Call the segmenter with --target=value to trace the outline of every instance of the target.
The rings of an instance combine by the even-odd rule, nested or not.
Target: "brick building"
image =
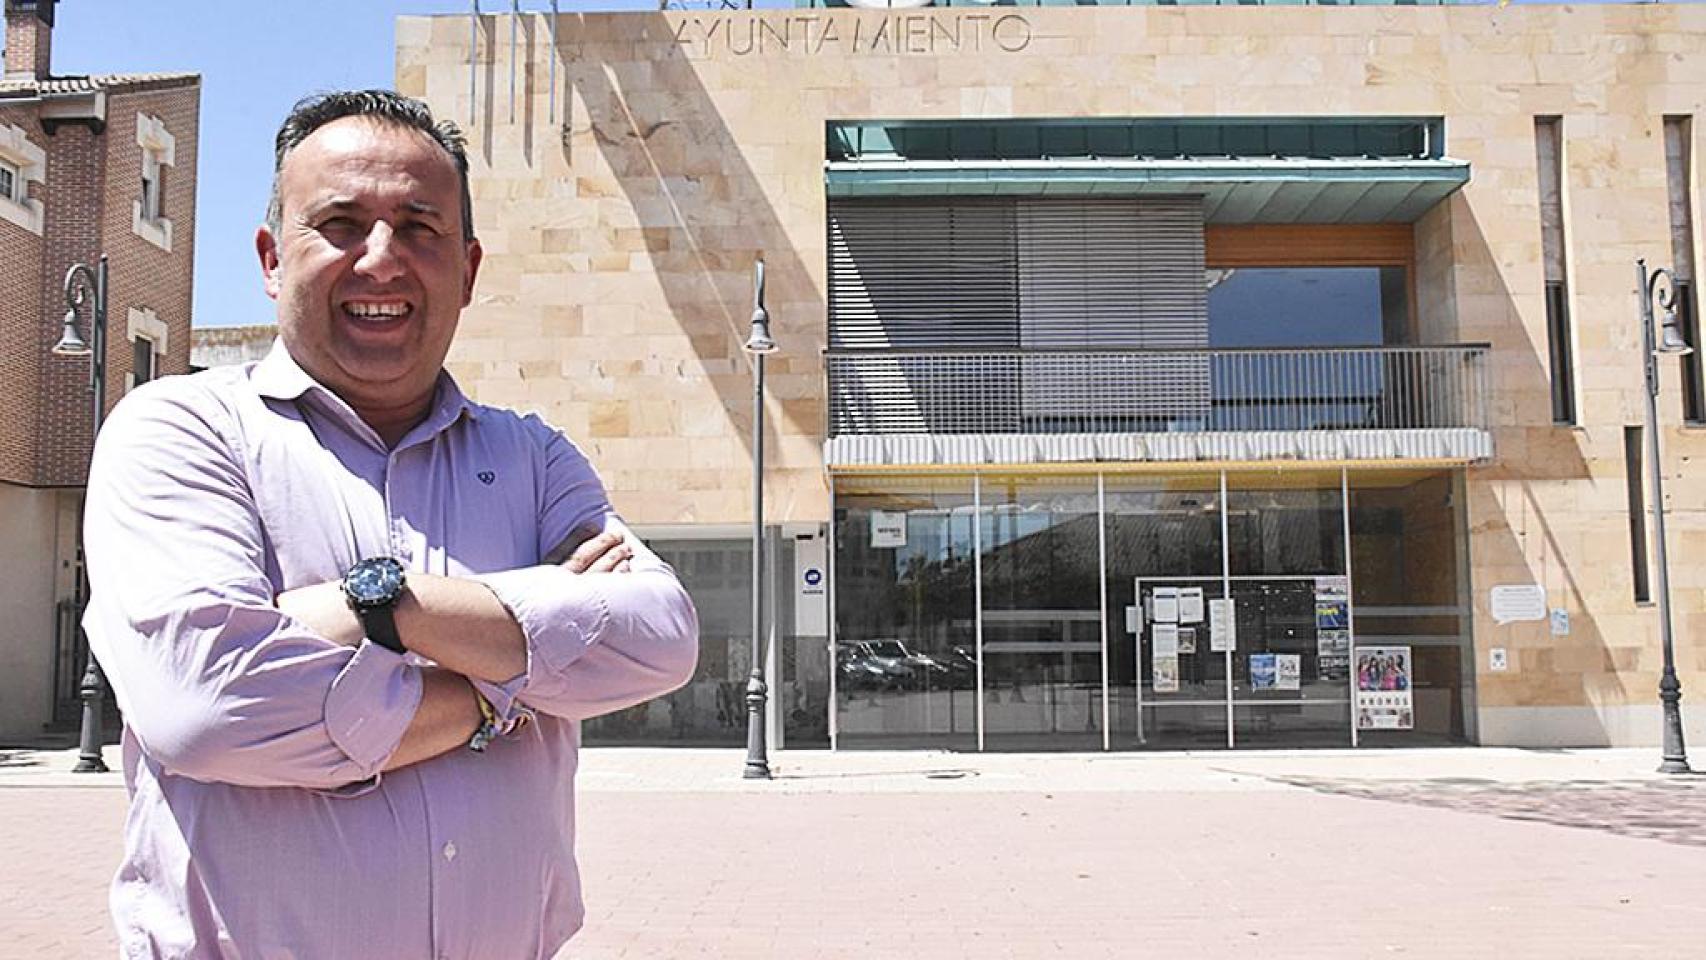
[[[200,82],[196,74],[55,76],[50,66],[55,0],[5,0],[5,60],[0,82],[0,554],[6,558],[6,576],[0,579],[0,739],[31,736],[56,720],[64,720],[83,664],[73,616],[77,578],[76,528],[91,439],[89,359],[52,355],[67,310],[62,285],[72,263],[94,264],[103,253],[110,261],[105,401],[109,409],[134,382],[188,370]],[[87,339],[92,312],[86,303],[79,313],[79,328]]]

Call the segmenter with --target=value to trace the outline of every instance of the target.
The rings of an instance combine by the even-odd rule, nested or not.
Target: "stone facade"
[[[1489,743],[1655,743],[1660,632],[1655,607],[1633,600],[1623,430],[1644,420],[1633,261],[1670,259],[1663,117],[1693,115],[1694,157],[1704,153],[1706,6],[1659,4],[1585,7],[963,8],[898,12],[802,10],[561,16],[556,25],[555,92],[548,23],[524,15],[518,58],[511,60],[507,17],[483,17],[471,52],[468,17],[404,18],[398,26],[398,87],[469,128],[477,224],[488,256],[451,365],[479,400],[538,410],[578,440],[602,471],[619,508],[638,525],[749,523],[750,369],[740,349],[751,308],[751,262],[762,256],[770,268],[769,309],[781,352],[770,361],[768,509],[774,522],[828,520],[829,490],[823,465],[826,287],[825,122],[901,118],[1443,116],[1449,156],[1471,163],[1471,182],[1414,225],[1416,318],[1423,343],[1490,342],[1496,460],[1468,470],[1465,481],[1480,740]],[[1697,705],[1706,694],[1706,567],[1692,561],[1706,549],[1706,432],[1682,423],[1676,362],[1665,361],[1660,401],[1679,665],[1684,692]],[[1536,116],[1562,117],[1565,230],[1580,416],[1576,427],[1552,425],[1535,138]],[[1569,635],[1553,637],[1546,623],[1495,624],[1487,605],[1491,586],[1536,583],[1571,617]],[[1690,171],[1696,251],[1706,210],[1706,170]],[[1697,744],[1706,728],[1706,708],[1684,705]],[[1508,649],[1510,669],[1490,673],[1488,650]]]

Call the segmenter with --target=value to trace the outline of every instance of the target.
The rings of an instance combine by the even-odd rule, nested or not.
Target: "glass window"
[[[983,480],[981,525],[985,743],[990,750],[1095,750],[1101,748],[1102,706],[1100,551],[1097,487],[1094,476],[1053,478],[992,478]]]
[[[154,341],[141,336],[133,338],[132,376],[134,385],[140,385],[155,378],[155,362],[156,358]]]
[[[835,619],[838,746],[853,748],[925,746],[947,749],[976,749],[977,669],[972,478],[884,478],[879,482],[839,481],[835,500]]]
[[[143,220],[156,221],[162,217],[162,170],[159,164],[151,157],[145,157],[141,181],[141,213]]]
[[[23,200],[22,177],[18,167],[4,160],[0,160],[0,198],[19,202]]]
[[[1211,347],[1223,348],[1375,346],[1406,343],[1409,329],[1407,273],[1403,266],[1213,267],[1207,273],[1209,288],[1207,299]]]
[[[583,735],[587,744],[664,743],[730,746],[745,744],[747,721],[745,687],[750,670],[751,620],[751,542],[743,539],[648,539],[648,545],[674,568],[694,602],[700,620],[700,654],[696,671],[686,686],[666,696],[583,722]]]
[[[1408,746],[1462,743],[1468,738],[1465,720],[1472,699],[1475,665],[1469,634],[1469,607],[1463,565],[1466,554],[1466,539],[1458,473],[1419,474],[1408,471],[1374,471],[1352,476],[1350,509],[1356,647],[1406,648],[1411,652],[1413,715],[1411,729],[1360,730],[1361,746]]]

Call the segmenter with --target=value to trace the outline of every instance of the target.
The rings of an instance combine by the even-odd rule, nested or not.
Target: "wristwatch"
[[[365,635],[370,641],[398,653],[407,652],[397,633],[394,610],[406,586],[405,569],[399,561],[391,557],[380,556],[361,560],[349,569],[342,581],[342,589],[351,608],[362,622]]]

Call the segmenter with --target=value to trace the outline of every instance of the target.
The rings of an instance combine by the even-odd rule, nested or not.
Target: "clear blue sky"
[[[62,0],[58,8],[53,57],[55,73],[194,71],[203,76],[193,323],[199,327],[272,322],[272,303],[262,294],[252,240],[264,212],[271,176],[271,142],[278,123],[298,97],[325,89],[391,86],[393,82],[395,17],[404,14],[468,13],[468,0]],[[653,0],[561,0],[560,10],[655,8]],[[487,13],[509,11],[508,0],[484,0],[480,8]],[[548,0],[523,0],[523,11],[548,11]],[[759,0],[758,6],[791,6],[790,0]]]
[[[53,43],[53,70],[61,74],[190,71],[203,75],[195,258],[194,325],[211,326],[273,322],[272,302],[262,294],[252,235],[263,217],[271,179],[271,143],[278,124],[299,97],[326,89],[392,86],[394,79],[394,23],[398,15],[469,12],[469,0],[62,0],[58,7]],[[484,0],[480,8],[487,13],[509,11],[509,0]],[[523,0],[523,11],[547,11],[549,0]],[[558,7],[566,12],[592,5],[562,0]],[[597,9],[616,9],[624,4],[603,0]],[[656,9],[642,0],[634,6]]]

